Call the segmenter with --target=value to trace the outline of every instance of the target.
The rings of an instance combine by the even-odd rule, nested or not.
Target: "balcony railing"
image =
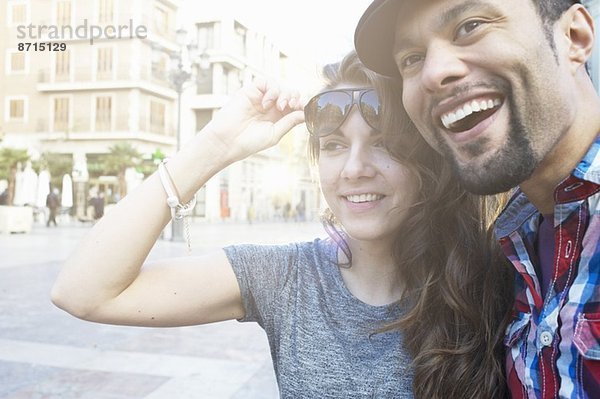
[[[77,83],[103,82],[143,81],[147,81],[158,84],[165,87],[170,87],[167,74],[159,69],[153,69],[145,67],[120,67],[110,70],[99,71],[91,66],[86,67],[77,67],[64,73],[58,74],[51,68],[39,69],[38,80],[39,83]]]
[[[130,128],[130,118],[124,114],[116,117],[113,123],[111,120],[110,127],[104,120],[97,123],[90,117],[81,117],[75,118],[70,126],[59,121],[53,121],[43,118],[38,118],[36,122],[36,131],[39,133],[46,133],[51,131],[54,133],[63,135],[65,140],[71,139],[70,134],[89,133],[93,133],[97,134],[121,132],[133,132],[134,129]],[[135,129],[136,134],[138,132],[174,137],[176,133],[175,127],[169,123],[164,126],[151,125],[147,114],[140,116],[138,129]]]

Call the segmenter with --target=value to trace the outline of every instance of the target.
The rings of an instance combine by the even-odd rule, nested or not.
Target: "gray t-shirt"
[[[345,286],[336,262],[337,256],[336,246],[329,240],[318,240],[311,242],[282,245],[237,245],[224,248],[238,280],[246,313],[241,322],[257,322],[267,333],[281,398],[412,398],[412,381],[411,358],[403,346],[401,332],[375,333],[379,327],[398,318],[403,311],[399,303],[377,307],[368,305],[354,297]]]

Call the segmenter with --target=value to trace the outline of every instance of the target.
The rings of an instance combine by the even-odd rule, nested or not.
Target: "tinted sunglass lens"
[[[351,105],[352,98],[350,94],[343,92],[326,92],[312,99],[306,108],[306,121],[308,129],[311,133],[317,136],[323,136],[331,133],[337,129],[343,122],[347,112]]]
[[[365,120],[371,127],[380,131],[381,127],[380,116],[382,111],[380,102],[377,94],[375,90],[369,90],[362,93],[360,100],[360,105],[363,116]]]

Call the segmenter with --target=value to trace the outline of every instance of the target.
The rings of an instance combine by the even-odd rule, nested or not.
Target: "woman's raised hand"
[[[230,162],[242,159],[250,155],[275,145],[291,129],[304,121],[303,106],[298,92],[283,88],[274,83],[260,80],[244,86],[234,94],[228,103],[216,113],[214,117],[201,134],[209,134],[213,136],[218,144],[223,146],[223,152]]]

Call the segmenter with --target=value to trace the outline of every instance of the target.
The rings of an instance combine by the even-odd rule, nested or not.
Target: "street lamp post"
[[[177,120],[176,143],[176,151],[179,152],[181,145],[181,120],[182,96],[186,83],[192,80],[193,73],[185,69],[184,62],[189,63],[193,68],[192,64],[195,58],[197,46],[192,43],[186,44],[187,36],[187,31],[184,29],[177,29],[177,41],[181,49],[171,57],[177,63],[176,67],[170,72],[169,77],[170,82],[177,93]],[[171,220],[172,228],[171,241],[184,241],[183,220],[174,218]],[[184,53],[186,49],[188,53]]]

